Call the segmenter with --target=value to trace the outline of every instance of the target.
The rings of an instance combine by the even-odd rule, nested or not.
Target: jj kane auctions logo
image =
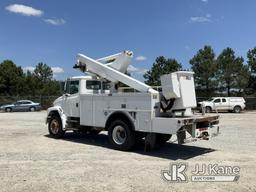
[[[216,164],[200,164],[202,165],[196,164],[192,172],[191,173],[191,181],[194,182],[229,182],[238,181],[239,177],[240,169],[238,166],[223,166]],[[164,181],[171,182],[188,182],[188,178],[186,172],[187,172],[188,164],[186,163],[171,163],[169,169],[170,170],[162,170],[161,173],[161,177],[162,177]]]

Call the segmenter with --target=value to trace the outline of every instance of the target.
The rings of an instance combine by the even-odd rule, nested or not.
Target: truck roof
[[[87,76],[76,76],[70,77],[67,79],[71,80],[75,80],[86,79],[90,79],[88,80],[93,79],[94,79],[94,77],[89,75],[85,75]]]
[[[16,102],[33,102],[30,100],[19,100]]]
[[[172,73],[181,74],[185,73],[186,74],[191,73],[189,74],[194,74],[194,72],[192,71],[177,71]]]

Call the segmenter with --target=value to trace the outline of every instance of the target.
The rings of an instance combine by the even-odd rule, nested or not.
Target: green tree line
[[[4,60],[0,65],[0,95],[9,96],[38,96],[42,95],[46,96],[53,95],[60,95],[62,92],[61,86],[61,82],[57,81],[53,79],[53,72],[51,68],[46,64],[42,63],[38,63],[33,71],[24,71],[21,67],[16,65],[13,61],[9,60]]]
[[[237,56],[232,48],[226,48],[217,56],[211,46],[206,45],[195,54],[190,60],[191,68],[194,73],[197,96],[209,97],[218,94],[224,94],[229,96],[234,95],[256,95],[256,47],[252,49],[248,50],[246,59]],[[54,79],[52,69],[46,64],[42,63],[38,63],[33,71],[24,71],[21,67],[16,65],[12,60],[4,60],[0,65],[0,95],[9,96],[39,96],[62,95],[62,87],[63,83]],[[182,64],[175,59],[166,58],[162,56],[158,56],[153,64],[151,69],[144,74],[145,82],[146,83],[153,86],[160,86],[160,76],[172,72],[182,69]]]
[[[229,96],[234,95],[238,96],[247,95],[251,95],[256,94],[256,48],[250,49],[247,53],[247,58],[245,63],[244,58],[236,56],[234,50],[228,47],[226,48],[217,56],[211,46],[206,45],[195,54],[190,60],[191,68],[194,73],[197,96],[209,97],[216,95],[221,94]],[[160,76],[172,72],[182,69],[182,65],[177,60],[173,59],[167,59],[162,56],[157,57],[151,69],[144,74],[145,82],[150,85],[156,86],[160,86]]]

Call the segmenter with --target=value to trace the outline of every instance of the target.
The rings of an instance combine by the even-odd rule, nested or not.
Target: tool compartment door
[[[93,126],[93,95],[85,94],[87,95],[80,95],[80,125],[89,126]]]
[[[181,127],[178,123],[178,119],[174,118],[157,117],[156,117],[152,119],[152,132],[156,133],[171,134],[176,134],[176,133],[179,129]]]

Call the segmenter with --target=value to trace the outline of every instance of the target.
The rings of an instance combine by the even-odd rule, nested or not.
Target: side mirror
[[[64,85],[63,89],[64,95],[67,91],[67,88],[68,80],[66,80]]]
[[[64,95],[67,97],[71,95],[68,93],[64,93]]]

